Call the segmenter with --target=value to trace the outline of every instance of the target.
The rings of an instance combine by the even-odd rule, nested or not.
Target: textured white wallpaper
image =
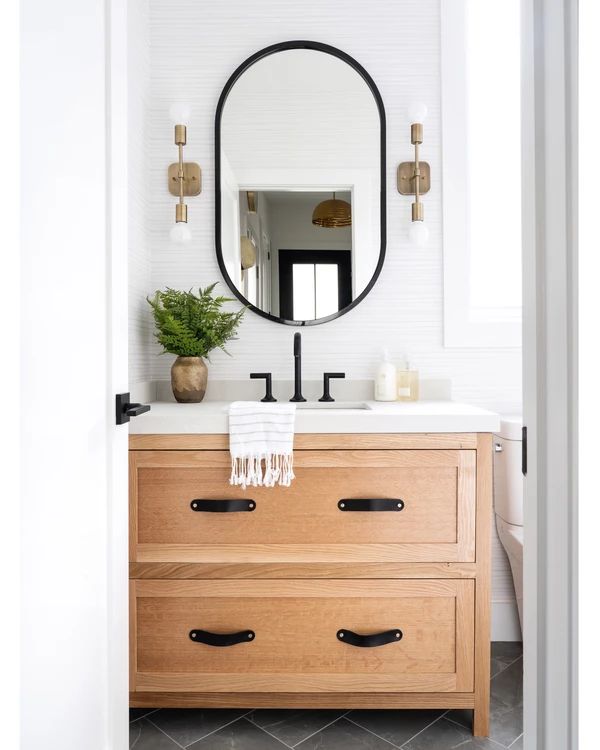
[[[153,347],[152,323],[145,298],[152,286],[150,238],[148,228],[149,200],[148,182],[149,172],[148,143],[150,95],[150,52],[148,0],[129,0],[128,11],[128,96],[129,148],[128,176],[129,186],[129,220],[128,225],[129,261],[129,379],[131,383],[148,380],[156,357]]]
[[[303,330],[303,365],[306,378],[319,378],[324,370],[344,370],[349,378],[371,377],[383,345],[397,358],[406,352],[425,378],[451,378],[454,398],[507,414],[521,411],[521,353],[519,349],[448,349],[443,347],[442,189],[440,175],[440,61],[439,0],[373,0],[368,3],[339,0],[306,0],[296,3],[267,0],[212,2],[193,0],[135,0],[149,9],[149,94],[146,100],[142,87],[131,95],[139,98],[139,107],[132,104],[132,118],[142,134],[145,158],[136,171],[149,179],[145,190],[131,181],[140,207],[131,255],[145,272],[132,280],[130,382],[168,378],[172,356],[158,356],[154,343],[148,347],[148,319],[141,302],[146,293],[165,286],[186,289],[221,279],[214,246],[214,113],[219,94],[229,75],[246,57],[261,48],[282,40],[309,39],[337,46],[355,58],[371,73],[382,95],[387,115],[387,256],[380,279],[365,302],[337,321]],[[248,312],[238,340],[230,344],[231,358],[217,351],[212,358],[209,377],[223,379],[245,378],[251,370],[271,370],[275,378],[291,378],[293,328],[272,323]],[[172,246],[167,235],[174,218],[174,201],[166,189],[166,167],[176,158],[168,112],[171,102],[184,99],[192,104],[185,159],[199,162],[203,171],[203,193],[188,200],[192,242],[186,246]],[[430,239],[426,248],[411,247],[406,236],[410,218],[410,198],[400,196],[395,188],[397,163],[412,158],[407,105],[411,100],[424,101],[429,108],[421,157],[432,165],[432,190],[424,197]],[[512,585],[503,551],[495,542],[493,585],[495,601],[513,599]],[[146,248],[151,250],[151,277],[147,276]],[[140,28],[138,42],[143,59],[145,36]]]
[[[520,410],[520,350],[444,349],[442,342],[442,243],[440,161],[440,101],[439,0],[376,0],[370,3],[350,3],[340,0],[288,3],[266,0],[203,3],[192,0],[149,0],[150,28],[150,97],[148,107],[148,184],[147,235],[152,254],[151,290],[168,285],[184,289],[221,279],[214,251],[214,110],[221,90],[232,69],[257,49],[285,39],[306,38],[333,44],[349,53],[368,69],[380,89],[387,112],[388,239],[386,263],[375,289],[361,305],[337,321],[304,330],[304,366],[307,377],[319,377],[324,369],[344,369],[349,377],[370,377],[383,344],[397,357],[406,351],[425,377],[452,379],[454,398],[506,412]],[[211,378],[245,377],[251,369],[268,369],[278,378],[291,374],[292,329],[266,321],[248,313],[238,341],[231,344],[232,359],[217,351],[212,358]],[[167,235],[174,216],[174,200],[166,190],[165,169],[176,156],[168,114],[169,105],[176,99],[188,100],[193,107],[185,158],[199,161],[203,170],[203,193],[189,202],[190,225],[194,236],[190,246],[172,246]],[[411,247],[406,237],[411,201],[395,192],[396,164],[411,157],[407,103],[415,99],[425,101],[429,108],[422,156],[432,164],[433,188],[424,200],[431,238],[426,248]],[[167,379],[171,357],[153,357],[151,371],[132,371],[132,380]],[[131,358],[141,360],[133,341]]]

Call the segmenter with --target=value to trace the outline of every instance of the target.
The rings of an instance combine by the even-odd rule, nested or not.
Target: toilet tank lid
[[[523,423],[522,416],[518,415],[501,415],[500,429],[497,435],[502,438],[513,440],[522,440],[522,429]]]

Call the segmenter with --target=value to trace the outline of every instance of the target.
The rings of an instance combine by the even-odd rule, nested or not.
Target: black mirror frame
[[[381,272],[384,263],[386,250],[386,121],[383,100],[375,83],[366,70],[352,57],[339,49],[322,43],[303,40],[276,43],[255,53],[244,61],[229,78],[222,91],[217,104],[215,120],[215,237],[217,258],[222,275],[229,288],[244,305],[257,314],[271,321],[293,326],[302,326],[319,325],[340,317],[358,305],[367,296],[374,286]],[[275,316],[260,309],[248,301],[234,285],[226,269],[223,257],[221,241],[221,192],[220,188],[221,176],[221,123],[223,108],[229,94],[239,77],[256,62],[275,53],[293,49],[310,49],[332,55],[346,62],[361,76],[368,86],[376,103],[380,120],[380,228],[381,244],[378,262],[371,279],[360,295],[344,308],[331,315],[314,320],[296,321]]]

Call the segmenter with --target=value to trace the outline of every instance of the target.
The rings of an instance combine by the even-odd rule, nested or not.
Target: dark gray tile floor
[[[397,747],[406,750],[494,750],[522,748],[522,652],[520,643],[498,642],[492,644],[491,673],[491,722],[489,739],[471,737],[471,711],[317,710],[151,709],[130,709],[130,750],[175,750],[179,748],[198,750],[321,750],[392,750]]]

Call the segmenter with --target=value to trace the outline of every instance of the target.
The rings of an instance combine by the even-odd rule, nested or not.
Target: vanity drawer
[[[228,451],[131,451],[131,560],[140,562],[300,562],[304,561],[349,562],[474,562],[476,485],[476,450],[330,450],[326,451],[296,451],[294,458],[295,479],[290,488],[238,488],[229,486],[230,460]]]
[[[316,581],[307,580],[205,581],[141,580],[131,581],[131,678],[133,691],[184,692],[410,692],[468,692],[473,690],[474,640],[474,580],[446,580]],[[227,635],[233,645],[209,645],[221,643]]]

